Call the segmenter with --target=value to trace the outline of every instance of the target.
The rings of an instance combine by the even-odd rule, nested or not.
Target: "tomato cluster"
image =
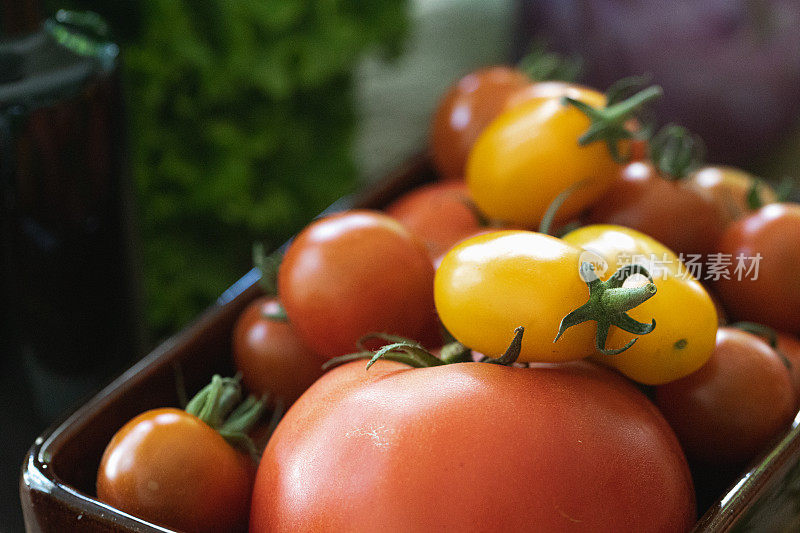
[[[532,80],[511,67],[494,67],[473,72],[451,88],[433,117],[430,154],[443,179],[408,192],[381,210],[356,209],[316,219],[294,238],[279,262],[260,259],[265,291],[241,316],[233,332],[232,357],[246,388],[263,397],[237,406],[239,380],[215,381],[183,410],[161,409],[134,418],[111,440],[98,473],[98,497],[121,509],[168,526],[201,531],[243,528],[248,516],[250,531],[374,531],[484,530],[684,531],[697,520],[691,464],[740,467],[763,452],[788,426],[797,409],[800,386],[800,282],[790,271],[800,260],[800,206],[783,202],[769,186],[742,170],[702,164],[702,142],[679,126],[669,125],[651,138],[642,109],[661,94],[659,87],[640,89],[628,80],[604,93],[572,83]],[[258,467],[244,451],[253,452],[252,435],[269,437]],[[283,418],[274,429],[256,420],[266,405]],[[718,260],[711,271],[694,270],[697,260]],[[206,503],[205,515],[188,513]],[[168,462],[177,453],[183,468]],[[723,326],[728,317],[745,322]]]

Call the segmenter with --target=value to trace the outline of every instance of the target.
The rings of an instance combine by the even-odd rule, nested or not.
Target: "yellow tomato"
[[[494,120],[479,137],[470,154],[467,165],[466,178],[472,196],[478,208],[490,218],[530,227],[538,225],[547,208],[559,193],[579,182],[584,182],[564,203],[559,210],[559,217],[566,218],[583,210],[601,195],[619,174],[620,166],[610,154],[605,142],[592,142],[584,146],[579,145],[579,139],[590,128],[590,120],[585,113],[573,106],[563,103],[560,97],[534,97],[507,110]],[[574,88],[570,96],[593,107],[602,108],[605,104],[605,95],[590,89]]]
[[[568,329],[557,342],[553,343],[562,317],[587,301],[588,288],[579,275],[580,249],[548,235],[518,230],[506,230],[475,236],[457,245],[446,254],[436,272],[434,293],[437,311],[445,327],[460,342],[488,356],[495,357],[504,353],[514,335],[515,328],[522,325],[525,329],[519,361],[561,361],[585,358],[593,353],[595,326],[587,322]]]
[[[702,286],[671,250],[645,234],[621,226],[605,225],[591,225],[572,231],[563,237],[563,241],[586,250],[583,260],[590,260],[596,263],[596,270],[601,279],[607,278],[618,268],[631,263],[642,265],[649,270],[659,293],[629,312],[634,319],[646,322],[654,318],[657,325],[652,332],[638,337],[635,343],[628,350],[616,355],[595,354],[596,359],[617,369],[627,376],[641,383],[652,385],[667,383],[696,371],[708,360],[714,349],[717,326],[717,313],[712,300]],[[607,340],[607,347],[623,346],[635,336],[612,325]],[[630,278],[626,284],[634,284],[636,279]]]

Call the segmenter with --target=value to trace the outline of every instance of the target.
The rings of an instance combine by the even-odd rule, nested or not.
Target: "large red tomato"
[[[686,531],[696,518],[692,480],[676,438],[657,410],[642,394],[619,377],[585,362],[520,369],[485,363],[461,363],[413,370],[396,362],[379,361],[367,372],[361,360],[336,368],[322,377],[298,400],[281,421],[262,457],[253,496],[250,527],[252,533],[292,531],[462,531],[638,531]]]
[[[353,210],[325,217],[312,223],[296,237],[286,252],[278,272],[278,292],[292,325],[309,348],[324,357],[333,357],[355,351],[358,339],[370,332],[389,333],[425,342],[431,340],[438,331],[433,298],[434,267],[424,247],[397,221],[385,214],[366,210]]]
[[[267,393],[273,401],[285,406],[291,405],[322,373],[321,365],[325,360],[309,349],[298,337],[292,326],[285,318],[279,318],[280,305],[275,298],[261,297],[252,302],[240,316],[234,328],[232,346],[232,354],[237,369],[241,372],[243,382],[251,393],[262,395]]]

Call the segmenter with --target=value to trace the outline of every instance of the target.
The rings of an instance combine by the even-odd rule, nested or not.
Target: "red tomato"
[[[778,332],[777,337],[778,337],[777,348],[781,354],[785,356],[791,365],[790,374],[794,389],[800,398],[800,341],[796,336]]]
[[[694,254],[706,254],[712,252],[725,225],[724,221],[713,200],[681,180],[671,181],[662,178],[650,163],[634,162],[624,167],[620,179],[615,182],[590,212],[588,217],[590,222],[622,225],[642,232],[652,237],[677,253]]]
[[[163,526],[186,531],[209,532],[243,531],[246,527],[254,469],[253,460],[231,447],[220,434],[198,418],[179,409],[163,408],[148,411],[129,421],[112,439],[103,454],[97,480],[97,495],[100,500],[128,513]]]
[[[709,296],[713,303],[716,310],[718,321],[718,325],[721,326],[727,325],[729,322],[727,314],[720,301],[718,296],[712,292],[708,292]]]
[[[754,213],[731,224],[720,239],[719,250],[730,262],[729,279],[720,278],[716,283],[716,290],[731,318],[761,323],[776,329],[797,334],[800,330],[800,280],[795,271],[800,261],[800,204],[777,203],[765,206]]]
[[[463,363],[417,369],[387,361],[379,361],[367,372],[358,360],[329,371],[296,402],[277,427],[261,461],[254,490],[250,525],[252,533],[292,531],[596,531],[686,531],[696,518],[693,488],[688,468],[675,436],[654,406],[638,391],[619,377],[587,363],[514,368],[484,363]]]
[[[280,305],[275,298],[261,297],[252,302],[240,316],[234,328],[233,335],[232,352],[235,365],[242,375],[242,379],[248,390],[255,394],[268,394],[273,399],[280,399],[282,404],[287,407],[297,399],[322,373],[321,366],[325,360],[309,349],[303,344],[288,321],[275,318],[276,313],[280,312]]]
[[[656,388],[656,403],[674,429],[688,457],[704,463],[717,464],[741,464],[751,459],[766,447],[774,437],[787,428],[795,413],[797,400],[786,366],[773,349],[759,337],[737,329],[720,328],[717,334],[715,350],[708,362],[695,373]]]
[[[433,160],[438,170],[443,176],[451,178],[463,178],[466,161],[472,146],[482,131],[503,109],[509,94],[531,83],[530,78],[519,70],[504,66],[495,66],[478,70],[462,78],[446,94],[440,103],[433,117],[430,142]]]
[[[466,183],[462,181],[449,181],[424,185],[402,196],[386,208],[387,213],[402,223],[420,242],[424,243],[431,258],[435,259],[447,251],[457,242],[473,234],[482,228],[481,223],[473,208],[468,205],[471,201]]]
[[[410,338],[432,346],[438,343],[429,341],[439,333],[433,299],[433,264],[424,248],[399,222],[384,214],[366,210],[354,210],[325,217],[312,223],[296,237],[286,252],[278,272],[278,293],[293,326],[308,347],[317,353],[329,358],[355,351],[357,340],[369,332],[382,332]]]
[[[715,166],[702,168],[687,178],[691,185],[703,191],[712,197],[717,206],[719,211],[724,217],[726,226],[736,220],[752,212],[747,199],[756,181],[755,177],[742,170],[733,167]],[[762,183],[757,188],[759,202],[763,204],[777,202],[777,195],[769,185]]]

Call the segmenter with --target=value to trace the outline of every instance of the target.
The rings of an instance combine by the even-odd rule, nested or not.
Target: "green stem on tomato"
[[[472,353],[471,349],[456,341],[445,344],[442,348],[440,354],[440,359],[447,364],[462,362],[468,362],[472,361]]]
[[[557,213],[560,208],[563,204],[573,193],[587,185],[590,180],[586,179],[574,183],[559,193],[549,205],[540,222],[538,230],[539,233],[550,235],[550,232]]]
[[[595,342],[597,350],[606,355],[614,355],[624,352],[634,344],[638,337],[633,339],[620,349],[606,349],[607,334],[612,325],[636,335],[644,335],[650,333],[655,327],[656,323],[654,319],[650,324],[638,322],[626,313],[655,295],[658,290],[648,270],[639,265],[630,265],[620,268],[606,281],[601,281],[594,271],[594,266],[587,261],[580,265],[580,275],[587,284],[590,293],[589,299],[585,304],[566,315],[562,320],[557,334],[553,342],[557,341],[568,328],[590,320],[596,321],[597,329]],[[625,280],[633,274],[640,274],[648,277],[649,283],[639,287],[627,288],[622,286]]]
[[[366,350],[333,358],[323,365],[323,371],[354,360],[368,360],[367,371],[378,359],[384,359],[399,362],[414,368],[427,368],[449,364],[472,362],[471,350],[457,342],[449,343],[442,348],[442,358],[437,357],[425,349],[417,342],[409,341],[386,345],[375,351]],[[495,359],[486,357],[480,362],[509,366],[515,363],[520,353],[522,338],[524,327],[517,327],[514,332],[514,337],[503,355]]]
[[[253,265],[260,271],[261,275],[259,283],[265,294],[269,296],[277,296],[277,274],[283,257],[281,252],[277,251],[267,255],[264,245],[259,242],[255,242],[252,248],[252,257]]]
[[[608,87],[605,93],[606,97],[606,106],[611,106],[624,100],[643,88],[652,81],[652,76],[648,74],[624,77],[618,80]]]
[[[579,145],[584,146],[595,142],[602,141],[606,143],[610,154],[616,162],[624,162],[625,158],[620,153],[618,143],[623,140],[632,138],[633,134],[628,128],[627,124],[644,105],[660,97],[663,93],[660,86],[651,86],[626,99],[601,108],[596,108],[579,100],[564,95],[561,100],[564,105],[572,105],[585,114],[591,121],[588,129],[578,140]]]
[[[681,180],[694,170],[702,166],[705,156],[705,147],[702,139],[685,128],[675,124],[668,124],[661,129],[650,141],[648,145],[648,155],[653,164],[663,178],[669,180]]]
[[[210,384],[199,391],[188,403],[185,409],[187,413],[194,415],[219,433],[231,446],[240,449],[257,459],[257,450],[248,434],[258,422],[266,410],[266,398],[258,398],[250,396],[243,401],[240,380],[238,376],[233,378],[224,378],[218,375],[214,375]]]
[[[790,200],[793,195],[796,185],[797,180],[789,176],[784,176],[779,182],[775,190],[776,198],[778,202],[785,202]]]
[[[583,60],[577,56],[566,56],[553,52],[548,52],[543,43],[535,43],[524,57],[517,63],[517,69],[523,72],[532,80],[537,82],[553,80],[557,81],[574,82],[579,76],[583,66]]]
[[[520,326],[514,329],[514,337],[503,355],[497,358],[487,358],[481,361],[490,364],[497,364],[506,366],[510,366],[516,362],[521,352],[522,340],[524,332],[524,327]]]

